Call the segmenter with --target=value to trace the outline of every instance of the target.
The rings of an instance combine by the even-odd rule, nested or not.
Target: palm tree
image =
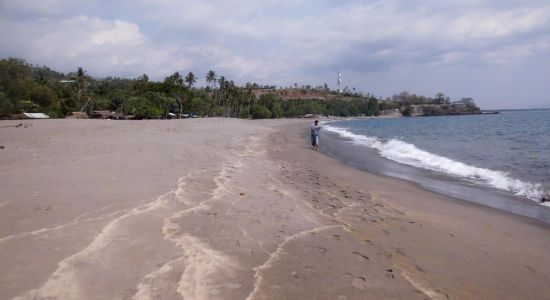
[[[185,78],[185,82],[190,89],[196,82],[196,78],[195,75],[191,72],[189,72]]]
[[[183,94],[184,85],[183,87],[184,80],[181,76],[179,72],[175,72],[175,73],[165,78],[164,83],[168,89],[179,106],[179,111],[180,117],[183,113],[184,92]]]
[[[91,79],[85,72],[82,67],[78,67],[76,75],[74,77],[75,86],[76,90],[76,101],[77,109],[80,109],[80,112],[83,112],[90,102],[92,98],[87,94]],[[85,103],[83,98],[87,98]]]
[[[208,86],[210,86],[213,82],[214,88],[217,80],[216,73],[212,70],[210,70],[206,75],[206,81]]]
[[[183,79],[180,74],[179,72],[175,72],[175,73],[166,78],[165,77],[165,82],[173,86],[174,87],[178,88],[183,86]]]
[[[226,81],[224,76],[220,76],[220,79],[219,77],[218,81],[220,88],[221,91],[225,85]]]
[[[226,85],[227,87],[227,82],[224,76],[223,75],[219,77],[218,81],[220,93],[224,93],[225,91]]]

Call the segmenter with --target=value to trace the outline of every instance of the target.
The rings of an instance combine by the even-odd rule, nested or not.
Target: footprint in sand
[[[531,267],[527,265],[524,265],[525,269],[526,267],[527,269],[535,274],[537,274],[537,272]]]
[[[421,227],[424,226],[420,223],[418,223],[414,221],[408,221],[409,224],[413,224]]]
[[[403,257],[408,257],[408,256],[402,249],[397,247],[393,247],[392,249],[395,253],[395,254],[399,255]]]
[[[352,286],[359,289],[364,290],[366,287],[366,278],[359,276],[357,277],[355,277],[352,281]]]
[[[359,261],[363,261],[370,260],[368,256],[359,252],[355,251],[353,252],[352,252],[358,260]]]
[[[324,254],[328,251],[326,248],[318,246],[314,247],[314,248],[317,253]]]
[[[415,270],[417,270],[419,272],[423,273],[427,273],[426,270],[425,270],[421,267],[417,265],[414,265]]]

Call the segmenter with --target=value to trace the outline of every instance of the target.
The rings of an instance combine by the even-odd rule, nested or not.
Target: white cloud
[[[74,18],[58,20],[54,19],[43,19],[32,22],[21,23],[10,21],[1,23],[2,26],[7,26],[10,31],[0,31],[0,39],[6,42],[3,50],[7,56],[23,57],[34,63],[46,64],[67,71],[72,71],[78,66],[82,66],[92,74],[98,76],[112,75],[133,76],[140,73],[148,72],[156,75],[165,74],[164,68],[168,68],[172,65],[177,68],[188,67],[190,59],[179,58],[180,47],[172,45],[158,45],[153,41],[147,39],[137,24],[119,20],[108,20],[83,16],[79,16]]]
[[[492,38],[499,38],[528,32],[544,26],[548,27],[550,23],[548,16],[550,12],[550,6],[534,9],[520,9],[508,10],[497,12],[476,12],[458,17],[452,21],[449,32],[454,36],[462,40]]]
[[[109,45],[121,45],[136,46],[140,44],[144,41],[144,37],[139,30],[139,25],[130,23],[123,21],[119,21],[117,20],[113,22],[115,24],[109,24],[104,28],[99,28],[92,37],[92,43],[100,46]]]

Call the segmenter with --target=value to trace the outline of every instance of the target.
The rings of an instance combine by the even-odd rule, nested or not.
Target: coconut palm
[[[219,87],[218,98],[218,105],[222,105],[223,98],[226,91],[226,80],[224,76],[220,76],[218,80]]]
[[[220,86],[220,90],[223,90],[225,86],[226,82],[226,80],[224,76],[220,76],[218,80],[219,86]]]
[[[214,88],[217,80],[216,73],[212,70],[210,70],[206,75],[206,81],[208,86],[210,86],[213,82]]]
[[[74,86],[76,90],[76,106],[82,113],[89,104],[91,100],[91,98],[88,92],[88,88],[91,83],[91,79],[81,67],[78,67],[77,72],[73,78],[75,84]]]
[[[190,89],[196,82],[196,78],[195,75],[191,72],[189,72],[185,78],[185,82]]]

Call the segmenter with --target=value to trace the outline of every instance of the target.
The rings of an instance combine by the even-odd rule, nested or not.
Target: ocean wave
[[[466,179],[472,182],[483,184],[499,189],[509,191],[518,196],[525,197],[538,202],[546,195],[540,183],[531,183],[510,177],[508,173],[469,165],[461,162],[420,149],[414,145],[395,138],[384,140],[374,137],[366,136],[353,133],[345,129],[328,125],[325,122],[323,129],[337,134],[342,137],[350,139],[354,144],[369,147],[377,150],[381,156],[399,163],[443,173]],[[549,202],[540,204],[550,206]]]

